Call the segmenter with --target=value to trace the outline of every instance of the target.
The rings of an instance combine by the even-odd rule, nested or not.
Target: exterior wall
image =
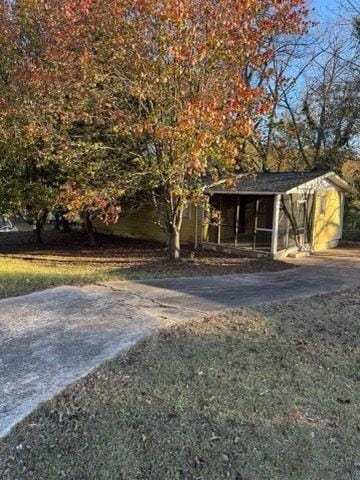
[[[166,243],[167,239],[166,233],[157,223],[157,217],[151,204],[144,204],[143,206],[120,217],[118,223],[114,224],[106,225],[99,222],[95,222],[95,228],[99,233],[110,234],[126,237],[158,241]],[[185,213],[181,233],[181,241],[184,243],[194,244],[195,240],[196,206],[190,206]],[[198,241],[201,242],[201,229],[202,221],[200,208],[198,208]]]
[[[312,247],[314,251],[335,247],[338,243],[342,236],[343,208],[344,198],[344,194],[336,189],[323,191],[316,192],[315,199]],[[321,196],[325,195],[326,200],[325,211],[322,215],[321,208]]]

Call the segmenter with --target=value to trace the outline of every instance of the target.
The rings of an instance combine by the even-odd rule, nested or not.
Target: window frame
[[[321,193],[319,199],[319,215],[321,216],[325,216],[326,212],[327,204],[327,198],[326,193]]]

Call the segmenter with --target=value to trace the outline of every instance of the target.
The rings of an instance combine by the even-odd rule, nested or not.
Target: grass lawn
[[[0,298],[28,293],[47,288],[67,284],[80,285],[114,279],[136,279],[187,276],[218,275],[279,270],[290,267],[291,265],[268,259],[257,259],[223,256],[209,252],[200,252],[193,256],[190,250],[184,249],[183,261],[174,263],[167,260],[166,251],[162,245],[155,243],[121,239],[117,237],[100,237],[101,247],[97,249],[86,247],[87,241],[83,234],[76,232],[68,234],[52,232],[47,232],[45,245],[40,249],[34,248],[31,232],[15,234],[0,234]]]
[[[0,479],[5,480],[50,480],[54,479],[79,480],[290,480],[355,480],[360,478],[360,411],[359,330],[360,290],[268,305],[254,309],[246,309],[167,329],[106,364],[86,378],[69,387],[64,393],[46,403],[13,430],[9,436],[0,442]]]

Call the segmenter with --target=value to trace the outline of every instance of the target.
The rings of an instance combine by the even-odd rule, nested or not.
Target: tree
[[[56,145],[54,139],[55,127],[50,121],[50,113],[46,110],[47,102],[46,89],[35,89],[38,79],[32,67],[40,60],[43,50],[43,32],[35,13],[26,16],[26,1],[21,5],[16,2],[2,2],[0,9],[1,41],[2,55],[0,63],[0,86],[2,94],[0,101],[0,135],[1,163],[0,175],[4,193],[1,197],[1,209],[13,214],[20,215],[33,227],[37,243],[42,243],[42,228],[56,199],[61,179],[59,169],[52,154]]]
[[[359,93],[360,79],[359,75],[341,55],[342,45],[335,44],[322,63],[317,68],[317,78],[313,78],[309,83],[305,92],[302,105],[303,133],[305,144],[310,148],[311,162],[316,169],[332,169],[339,170],[359,130],[360,124],[360,98]]]
[[[0,142],[3,152],[1,169],[3,185],[7,184],[7,194],[3,195],[2,207],[22,216],[33,225],[40,243],[41,227],[48,213],[61,201],[62,210],[68,210],[73,217],[77,212],[83,219],[92,244],[94,240],[91,222],[97,216],[107,220],[115,218],[115,204],[120,190],[116,186],[115,176],[119,173],[113,152],[115,148],[108,139],[106,130],[108,109],[103,108],[101,90],[98,86],[101,76],[101,65],[92,62],[91,49],[97,47],[96,36],[104,39],[102,3],[97,1],[96,14],[90,19],[87,2],[71,1],[52,1],[18,0],[14,2],[2,2],[0,23],[4,34],[0,39],[3,55],[0,61],[0,84],[2,92],[0,119]],[[106,13],[108,23],[114,11],[108,2]]]
[[[313,49],[315,53],[310,56],[310,61],[300,77],[300,83],[293,82],[288,89],[282,88],[282,99],[281,103],[282,115],[280,125],[282,129],[281,134],[285,143],[292,153],[297,153],[297,163],[299,168],[322,170],[333,169],[340,172],[343,164],[349,157],[353,157],[357,149],[358,135],[360,124],[360,99],[359,94],[360,68],[357,64],[358,49],[351,36],[336,31],[319,38]]]
[[[306,30],[304,1],[290,0],[278,2],[273,0],[240,2],[233,0],[214,1],[204,0],[169,0],[165,2],[156,0],[123,1],[122,35],[113,44],[112,81],[106,86],[114,99],[114,92],[120,92],[116,100],[125,120],[120,127],[132,140],[136,148],[133,162],[136,166],[137,188],[152,200],[157,210],[160,222],[168,234],[170,257],[176,260],[180,255],[180,233],[184,209],[190,201],[196,202],[200,197],[203,175],[210,175],[215,178],[220,174],[230,173],[235,169],[239,143],[249,135],[253,128],[252,117],[265,112],[269,105],[264,86],[271,76],[273,71],[261,68],[274,53],[270,42],[274,35],[298,35]],[[259,86],[247,85],[246,70],[250,65],[264,80],[264,84]]]
[[[274,53],[262,67],[262,73],[270,69],[274,73],[268,81],[266,76],[260,74],[250,66],[247,69],[247,80],[249,84],[264,85],[271,103],[267,112],[254,118],[254,127],[252,132],[245,143],[240,156],[240,164],[246,169],[248,164],[254,163],[257,170],[265,172],[271,170],[281,171],[282,168],[295,169],[300,166],[294,154],[294,146],[287,136],[286,125],[284,121],[284,111],[288,111],[287,104],[291,93],[298,90],[305,73],[313,64],[322,51],[313,36],[308,34],[305,38],[301,35],[295,36],[291,39],[283,36],[274,37],[271,42]]]
[[[123,154],[126,150],[124,141],[118,147],[113,144],[109,145],[108,139],[101,137],[101,127],[97,128],[97,140],[95,140],[94,135],[90,135],[88,141],[84,140],[85,134],[82,130],[83,126],[78,125],[76,129],[78,139],[73,149],[68,149],[62,163],[62,167],[66,175],[66,181],[62,187],[59,199],[59,203],[66,212],[66,218],[72,220],[80,218],[88,235],[90,246],[96,246],[97,242],[93,226],[94,221],[98,219],[105,223],[114,223],[118,220],[118,216],[121,209],[121,200],[125,193],[125,180],[122,169]]]
[[[234,171],[239,146],[253,129],[253,118],[264,114],[271,104],[265,89],[273,74],[272,68],[263,68],[275,54],[272,39],[280,35],[287,37],[301,35],[307,28],[305,0],[266,0],[262,1],[214,0],[49,0],[40,2],[33,0],[18,0],[14,3],[9,2],[3,23],[7,28],[12,62],[5,110],[11,120],[23,104],[21,120],[15,122],[15,131],[26,133],[23,159],[26,163],[30,151],[39,172],[54,160],[60,167],[63,197],[72,211],[79,210],[89,222],[94,214],[106,217],[116,211],[121,192],[140,192],[153,202],[158,212],[160,222],[168,234],[170,255],[174,260],[180,256],[180,233],[184,209],[189,201],[199,201],[204,175],[215,177]],[[250,85],[246,77],[250,67],[262,81],[257,85]]]

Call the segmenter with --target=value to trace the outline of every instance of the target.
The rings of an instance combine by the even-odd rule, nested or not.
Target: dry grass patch
[[[0,478],[4,480],[50,480],[55,479],[78,480],[201,480],[286,480],[354,480],[360,478],[359,406],[360,400],[358,354],[360,290],[264,306],[258,309],[241,310],[188,325],[165,330],[100,368],[91,375],[68,388],[63,394],[46,403],[23,422],[0,444]]]

